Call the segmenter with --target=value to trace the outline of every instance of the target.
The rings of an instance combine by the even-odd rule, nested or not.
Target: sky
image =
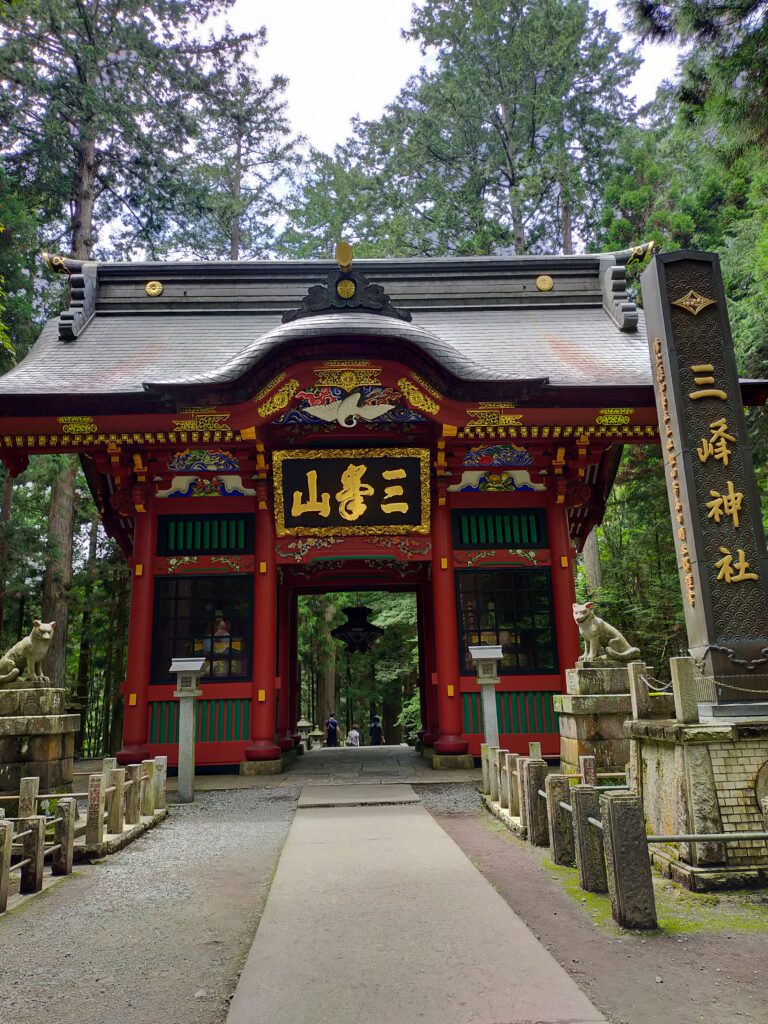
[[[410,23],[412,0],[354,0],[346,5],[327,0],[272,0],[267,5],[250,0],[238,0],[227,18],[237,31],[251,31],[265,24],[268,41],[258,60],[263,79],[279,72],[290,80],[286,95],[293,130],[305,135],[316,148],[329,152],[349,135],[351,118],[358,113],[365,119],[377,118],[409,77],[425,62],[417,44],[401,39],[401,29]],[[644,47],[644,63],[634,80],[634,91],[640,104],[652,99],[659,82],[675,73],[675,51],[669,47]],[[616,0],[595,0],[595,6],[607,12],[609,26],[621,31],[621,17]]]

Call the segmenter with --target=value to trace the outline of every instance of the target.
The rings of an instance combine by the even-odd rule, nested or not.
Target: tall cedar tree
[[[219,50],[213,57],[207,75],[204,101],[197,104],[196,116],[199,138],[183,170],[184,182],[166,249],[207,259],[265,258],[269,253],[274,240],[274,224],[283,207],[278,194],[299,161],[299,139],[292,138],[283,96],[288,80],[278,75],[263,84],[252,62],[259,48],[266,43],[265,29],[249,40],[247,54],[237,44]]]
[[[324,175],[310,180],[294,205],[315,239],[323,232],[324,182],[330,169],[339,183],[357,190],[348,234],[400,254],[486,254],[496,252],[574,251],[576,245],[592,237],[599,190],[623,127],[632,117],[632,103],[625,92],[639,60],[619,47],[620,37],[606,27],[604,15],[590,9],[587,0],[534,0],[524,5],[498,0],[429,0],[416,8],[406,37],[417,41],[435,63],[413,76],[379,121],[356,122],[354,136],[334,153],[333,162],[362,173],[345,178],[331,166]],[[283,239],[287,248],[307,243],[295,229]]]
[[[683,105],[694,109],[708,107],[716,122],[728,124],[746,141],[768,142],[768,0],[620,0],[630,27],[643,40],[681,42],[689,49],[683,61],[679,95]]]
[[[195,125],[187,111],[204,86],[204,61],[235,46],[242,49],[250,38],[227,34],[220,40],[199,41],[199,31],[208,18],[227,12],[234,0],[32,0],[3,7],[0,53],[0,143],[6,167],[26,187],[45,198],[45,210],[67,240],[75,258],[90,258],[99,228],[117,217],[131,240],[141,239],[149,247],[157,232],[157,221],[172,198],[175,166]],[[58,622],[48,661],[49,674],[57,680],[65,680],[68,594],[72,573],[71,559],[74,522],[74,463],[67,458],[51,492],[49,551],[43,590],[43,616]]]

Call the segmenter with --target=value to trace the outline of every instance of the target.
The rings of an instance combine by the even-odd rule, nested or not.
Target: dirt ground
[[[484,813],[450,815],[435,813],[436,819],[612,1024],[701,1024],[767,1024],[768,1016],[768,892],[708,895],[691,894],[660,879],[656,880],[660,931],[650,933],[622,932],[612,921],[608,897],[581,893],[574,869],[553,867],[545,850],[536,850],[516,838],[496,820]]]

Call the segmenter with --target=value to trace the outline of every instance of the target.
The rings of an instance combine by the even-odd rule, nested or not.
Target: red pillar
[[[552,564],[551,570],[554,618],[559,664],[563,681],[565,669],[574,667],[580,652],[580,645],[578,629],[573,618],[573,604],[575,600],[575,591],[573,571],[573,555],[568,524],[567,510],[564,503],[558,504],[554,492],[548,489],[547,495],[546,518],[547,532]]]
[[[251,725],[251,740],[245,751],[246,760],[274,760],[280,757],[280,748],[275,742],[275,706],[276,696],[275,683],[277,638],[277,577],[273,517],[267,500],[266,483],[257,484],[258,500],[256,519],[253,643],[253,683]]]
[[[280,586],[278,601],[278,674],[280,680],[280,686],[277,709],[277,742],[283,752],[293,749],[293,741],[290,724],[290,668],[289,664],[290,652],[290,596],[287,583],[283,582]]]
[[[132,559],[132,584],[129,623],[126,677],[121,689],[124,696],[123,745],[116,758],[121,765],[135,763],[150,756],[147,745],[148,719],[148,690],[150,677],[153,619],[154,577],[153,573],[157,530],[155,503],[152,498],[146,498],[146,512],[136,513],[134,524],[134,547]]]
[[[432,591],[428,586],[422,585],[419,596],[420,647],[422,678],[421,682],[422,718],[423,733],[421,737],[424,746],[432,747],[439,731],[437,704],[437,689],[431,681],[435,671],[434,654],[434,618],[432,612]]]
[[[456,594],[450,512],[447,505],[440,505],[439,500],[433,512],[432,527],[432,580],[435,662],[438,680],[437,695],[440,735],[434,744],[435,753],[449,755],[467,753],[468,741],[463,738],[463,720],[459,678],[459,663]]]
[[[289,594],[289,605],[288,638],[289,650],[288,671],[289,693],[289,717],[288,728],[296,746],[300,743],[301,737],[297,729],[297,723],[300,717],[300,680],[298,668],[298,650],[297,625],[298,597],[292,590]]]

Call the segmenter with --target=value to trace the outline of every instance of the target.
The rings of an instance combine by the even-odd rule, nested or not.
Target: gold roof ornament
[[[353,252],[352,247],[347,241],[340,241],[337,245],[335,251],[335,257],[342,272],[348,272],[351,268],[353,257]]]
[[[60,255],[52,255],[44,251],[41,255],[45,266],[54,273],[70,275],[76,268],[72,265],[75,261],[69,260]]]
[[[157,280],[151,280],[146,283],[145,288],[146,294],[151,297],[158,297],[163,294],[164,288],[163,284]]]
[[[545,292],[551,291],[554,287],[554,279],[549,275],[544,274],[538,276],[535,283],[538,290]]]

